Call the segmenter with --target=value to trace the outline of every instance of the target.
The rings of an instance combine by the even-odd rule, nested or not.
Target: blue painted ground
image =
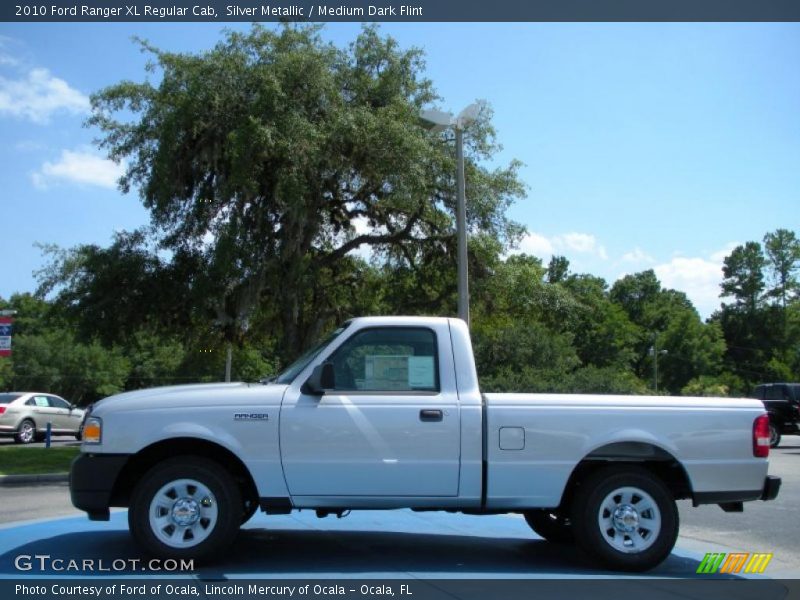
[[[91,573],[63,570],[70,559],[101,559],[106,567],[116,559],[144,558],[128,533],[126,511],[113,512],[110,522],[92,522],[83,517],[62,518],[0,527],[0,578],[105,576],[110,577],[170,576],[218,579],[229,578],[423,578],[575,578],[620,577],[620,573],[609,573],[596,569],[573,547],[548,543],[536,537],[521,518],[514,516],[468,516],[434,512],[422,513],[399,511],[356,511],[344,519],[333,517],[318,519],[311,510],[284,516],[256,515],[242,530],[232,549],[211,566],[198,566],[195,572],[181,574],[157,572],[142,567]],[[693,577],[701,557],[695,553],[677,550],[649,577]],[[62,570],[47,568],[21,572],[14,567],[19,555],[49,555],[48,564],[60,558]]]

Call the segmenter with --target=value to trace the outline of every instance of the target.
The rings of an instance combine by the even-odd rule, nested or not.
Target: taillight
[[[768,415],[761,415],[755,419],[753,426],[753,436],[752,440],[753,446],[753,455],[756,457],[761,457],[765,458],[769,456],[770,442],[769,419]]]
[[[5,406],[0,406],[0,415],[1,415],[5,412],[6,408]]]

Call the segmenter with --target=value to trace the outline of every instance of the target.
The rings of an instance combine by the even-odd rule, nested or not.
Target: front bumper
[[[72,462],[69,481],[71,500],[75,507],[86,512],[91,520],[108,520],[110,516],[109,507],[114,486],[120,473],[129,459],[129,454],[97,454],[81,453]]]

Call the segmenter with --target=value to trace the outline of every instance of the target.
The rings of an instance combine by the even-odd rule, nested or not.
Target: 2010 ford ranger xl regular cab
[[[761,401],[739,399],[533,394],[480,394],[468,327],[459,319],[416,317],[369,317],[352,319],[270,382],[176,386],[124,393],[98,402],[85,422],[82,452],[73,463],[70,480],[72,502],[95,520],[108,520],[110,506],[128,506],[129,529],[143,549],[158,556],[206,558],[232,543],[240,526],[259,508],[269,514],[285,514],[296,508],[316,509],[318,517],[358,509],[450,510],[473,514],[521,513],[536,533],[554,542],[574,542],[606,567],[645,571],[667,558],[678,536],[677,499],[689,498],[696,504],[718,503],[725,511],[740,512],[744,501],[775,499],[781,480],[767,475],[769,444],[768,418]]]

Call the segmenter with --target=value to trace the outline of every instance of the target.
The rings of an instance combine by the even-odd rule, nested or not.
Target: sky
[[[718,308],[722,260],[737,244],[759,240],[776,228],[800,229],[800,24],[781,24],[425,23],[382,24],[381,31],[396,38],[402,47],[422,47],[426,57],[426,72],[442,99],[438,107],[455,112],[479,98],[488,101],[494,111],[494,123],[502,149],[493,162],[499,166],[517,158],[525,164],[519,173],[528,193],[508,214],[529,230],[517,250],[541,257],[546,262],[553,253],[568,257],[572,271],[603,276],[610,284],[623,275],[653,268],[664,286],[686,292],[704,318]],[[91,93],[125,79],[143,81],[146,59],[131,38],[135,35],[167,50],[197,52],[214,46],[224,28],[214,23],[99,23],[93,24],[1,23],[0,34],[0,297],[36,289],[34,273],[46,263],[38,244],[55,244],[65,248],[88,243],[108,245],[115,230],[132,230],[149,222],[136,192],[123,196],[115,186],[124,166],[109,162],[93,142],[99,133],[84,126]],[[358,34],[359,23],[327,24],[323,36],[343,47]],[[244,22],[228,28],[248,29]]]

